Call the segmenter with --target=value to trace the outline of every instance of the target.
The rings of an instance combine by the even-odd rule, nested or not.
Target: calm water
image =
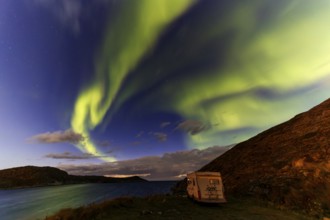
[[[148,182],[126,183],[93,184],[70,185],[64,186],[43,187],[27,189],[7,190],[0,190],[0,220],[19,220],[42,219],[48,215],[50,215],[63,208],[76,207],[87,204],[102,201],[106,199],[122,196],[145,196],[155,194],[170,192],[170,188],[176,183],[171,181],[163,181],[159,182]]]

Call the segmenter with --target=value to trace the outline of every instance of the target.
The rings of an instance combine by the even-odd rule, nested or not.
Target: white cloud
[[[199,169],[210,162],[214,159],[219,156],[232,147],[232,146],[223,147],[216,146],[201,150],[195,149],[187,151],[181,151],[170,153],[166,153],[161,156],[151,156],[128,160],[112,162],[108,162],[97,164],[76,165],[72,164],[63,164],[59,165],[59,168],[65,170],[71,174],[80,175],[97,175],[112,176],[125,175],[123,176],[141,175],[147,179],[152,180],[175,180],[182,179],[185,175],[185,174]]]
[[[62,25],[68,27],[74,31],[75,33],[79,33],[80,31],[80,21],[82,14],[82,2],[79,0],[34,0],[35,4],[40,6],[43,7],[48,10],[60,21]]]
[[[153,135],[158,141],[163,142],[167,141],[167,137],[168,137],[166,133],[159,132],[156,132],[152,133]]]
[[[81,144],[83,143],[84,139],[83,135],[75,132],[70,129],[63,131],[48,132],[40,134],[38,134],[30,138],[29,141],[35,142],[33,141],[35,141],[39,143],[62,143]]]
[[[162,122],[160,125],[161,128],[164,128],[170,125],[172,123],[170,122]]]
[[[192,135],[194,135],[202,132],[209,129],[210,127],[211,126],[207,125],[200,121],[194,120],[186,120],[182,122],[175,128],[184,131]]]
[[[62,153],[53,153],[45,155],[46,158],[57,159],[63,159],[74,160],[78,160],[99,158],[102,156],[96,156],[91,154],[85,153],[77,155],[73,154],[69,152],[66,152]]]

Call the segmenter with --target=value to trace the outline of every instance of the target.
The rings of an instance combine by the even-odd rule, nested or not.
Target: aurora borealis
[[[134,161],[134,169],[119,174],[147,173],[141,168],[143,161],[154,161],[140,158],[155,157],[165,159],[177,155],[188,155],[172,153],[177,151],[202,152],[212,146],[225,146],[241,142],[312,107],[329,97],[330,79],[330,31],[328,27],[330,2],[326,0],[254,0],[250,1],[208,0],[132,0],[114,1],[98,0],[90,2],[79,0],[32,0],[0,1],[0,98],[2,105],[0,112],[0,141],[4,153],[1,157],[0,168],[27,164],[63,166],[68,169],[79,166],[103,167],[111,162],[128,165],[130,161]],[[180,174],[189,171],[182,168]]]
[[[101,124],[106,114],[110,109],[115,98],[126,77],[138,63],[146,52],[154,45],[157,38],[165,27],[188,7],[191,1],[187,0],[178,1],[174,0],[160,1],[153,1],[144,0],[137,2],[128,2],[126,6],[119,13],[119,18],[114,22],[110,23],[109,28],[106,34],[100,57],[101,60],[96,64],[96,77],[95,82],[81,93],[76,102],[71,123],[72,127],[74,131],[88,136],[87,131]],[[88,139],[84,146],[89,153],[95,154],[96,149]]]

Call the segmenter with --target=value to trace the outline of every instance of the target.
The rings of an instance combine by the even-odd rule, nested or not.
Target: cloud
[[[141,131],[134,137],[138,138],[142,137],[142,136],[144,133],[144,131]]]
[[[102,147],[109,147],[111,145],[109,141],[105,140],[101,141],[97,141],[95,142],[97,146]]]
[[[202,122],[195,120],[186,120],[182,122],[175,128],[184,131],[192,135],[194,135],[202,132],[209,129],[210,127],[210,126],[205,124]]]
[[[167,137],[168,137],[166,133],[159,132],[155,132],[151,134],[159,141],[162,142],[167,141]]]
[[[37,141],[39,143],[65,143],[63,142],[74,144],[83,144],[83,143],[85,139],[81,134],[75,132],[70,129],[63,131],[48,132],[36,135],[30,138],[29,140],[33,141]]]
[[[161,156],[150,156],[129,160],[110,162],[106,162],[99,164],[74,165],[72,164],[61,164],[58,168],[65,170],[71,174],[80,175],[97,175],[114,176],[122,175],[126,176],[137,175],[143,176],[147,179],[152,180],[176,180],[181,179],[188,173],[199,169],[232,147],[232,146],[223,147],[217,146],[211,147],[204,150],[195,149],[187,151],[181,151],[170,153],[166,153]]]
[[[108,150],[104,153],[107,154],[112,154],[116,151],[113,149],[109,149],[111,150]]]
[[[80,21],[82,14],[82,2],[79,0],[34,0],[35,4],[36,4],[48,10],[60,21],[63,26],[68,27],[74,31],[75,33],[79,33],[80,31]]]
[[[81,160],[90,159],[99,158],[102,156],[95,156],[91,154],[86,153],[78,155],[75,155],[69,152],[64,152],[59,154],[53,153],[45,155],[46,158],[56,159],[60,159],[77,160]]]
[[[162,123],[161,123],[160,127],[163,128],[164,128],[171,124],[171,122],[164,122]]]

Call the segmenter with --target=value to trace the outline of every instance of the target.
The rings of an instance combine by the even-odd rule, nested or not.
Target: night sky
[[[139,175],[148,179],[179,179],[186,173],[198,169],[235,144],[245,140],[277,124],[281,123],[329,98],[330,90],[330,0],[253,0],[249,1],[229,0],[93,0],[0,0],[0,169],[24,165],[55,166],[75,174],[118,176]]]

